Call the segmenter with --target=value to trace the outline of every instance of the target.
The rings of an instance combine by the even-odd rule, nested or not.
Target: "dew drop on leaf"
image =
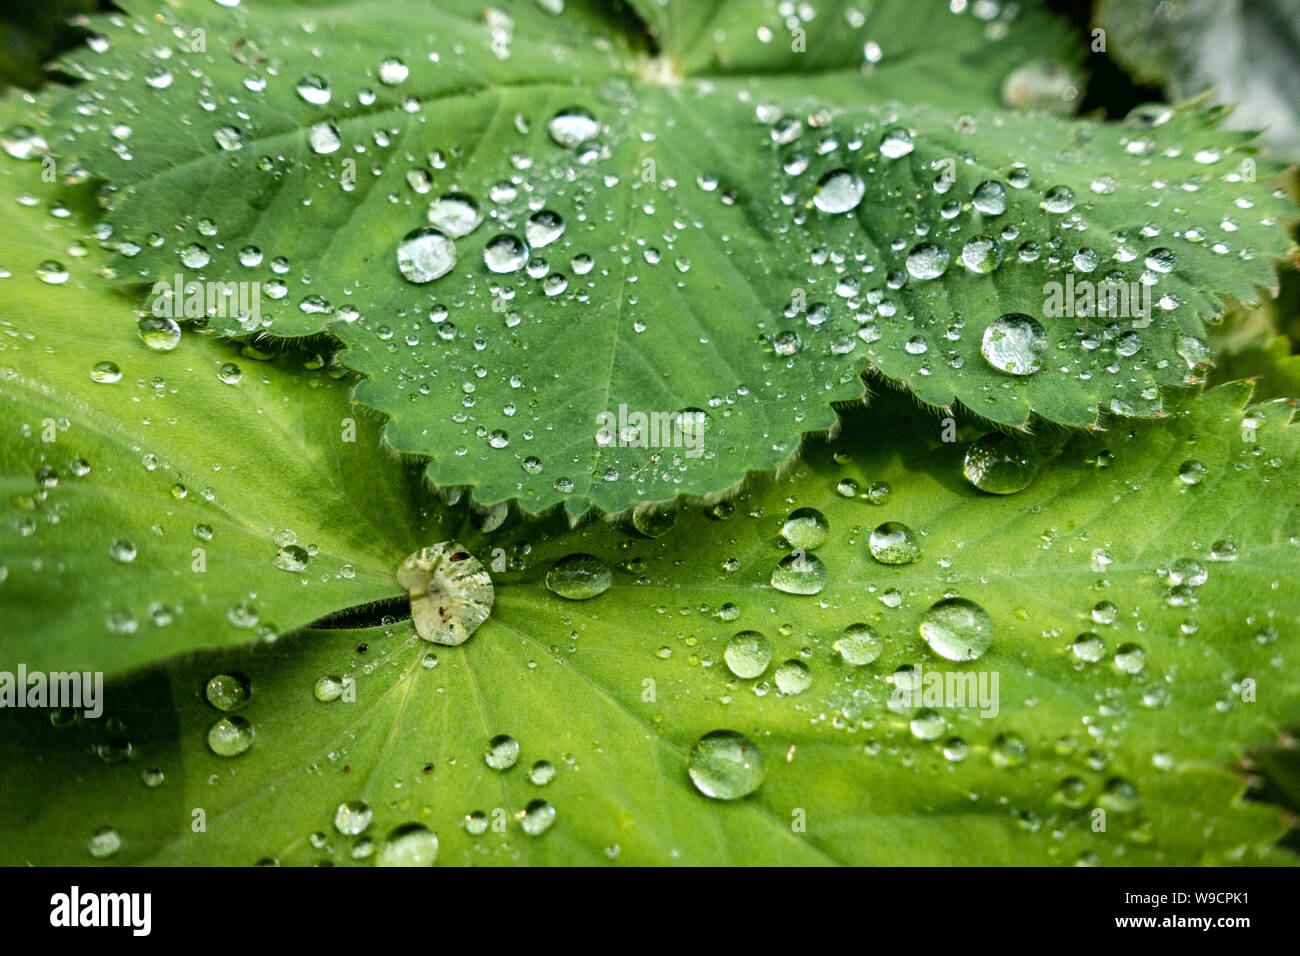
[[[534,799],[528,803],[524,810],[519,815],[520,825],[524,832],[530,836],[540,836],[550,829],[556,821],[556,812],[553,806],[547,801],[540,799]]]
[[[824,588],[827,581],[827,571],[823,562],[815,555],[796,550],[781,560],[773,571],[771,577],[771,585],[778,590],[791,594],[810,595],[818,593]]]
[[[437,836],[422,824],[410,823],[401,826],[393,830],[384,841],[376,857],[376,865],[382,867],[415,867],[432,866],[437,857],[439,844]]]
[[[594,137],[599,132],[599,124],[591,113],[579,107],[569,107],[558,112],[547,122],[547,130],[553,141],[567,149],[575,149]]]
[[[448,273],[456,265],[457,257],[455,245],[449,237],[435,227],[428,226],[415,229],[405,235],[396,250],[397,263],[400,272],[407,281],[417,284],[428,283]]]
[[[832,214],[840,214],[849,212],[861,203],[865,190],[865,185],[860,177],[844,169],[837,169],[826,174],[819,180],[814,189],[813,203],[820,211]]]
[[[111,826],[106,826],[98,829],[93,833],[87,844],[87,848],[91,856],[97,859],[104,859],[112,856],[118,852],[121,846],[121,838],[119,832]]]
[[[370,824],[373,814],[369,806],[361,801],[356,800],[345,802],[339,805],[335,813],[334,824],[339,833],[346,836],[357,836],[364,832]]]
[[[207,737],[209,747],[215,755],[226,757],[233,757],[243,754],[251,747],[254,737],[253,726],[240,716],[220,717],[210,728]]]
[[[707,797],[723,800],[739,799],[757,790],[764,780],[763,760],[757,746],[742,734],[728,730],[717,730],[704,735],[693,745],[688,758],[688,773],[697,790]]]
[[[883,649],[883,642],[879,634],[871,625],[864,623],[854,623],[845,627],[841,635],[835,643],[834,648],[847,664],[858,666],[869,664],[878,659]]]
[[[516,272],[528,262],[529,249],[522,240],[513,235],[503,234],[493,238],[485,245],[483,255],[485,264],[492,272],[503,274]]]
[[[590,554],[577,553],[566,556],[555,563],[546,575],[546,587],[560,597],[570,600],[586,600],[602,594],[610,588],[613,582],[612,571],[604,561]]]
[[[730,671],[736,676],[743,679],[751,679],[760,676],[767,668],[771,659],[771,646],[765,635],[752,629],[736,633],[725,646],[724,659]]]
[[[883,564],[896,565],[912,563],[921,558],[921,550],[918,537],[911,528],[900,522],[885,522],[876,527],[870,534],[868,545],[873,558]]]
[[[1019,492],[1032,482],[1037,472],[1033,459],[1024,443],[1002,432],[994,432],[980,438],[968,447],[963,462],[963,474],[974,487],[985,493],[1003,495]]]
[[[452,238],[460,238],[473,232],[483,221],[483,213],[477,201],[466,193],[452,192],[443,195],[432,201],[429,206],[427,217],[430,224]]]
[[[1046,331],[1038,321],[1023,313],[1007,313],[992,322],[985,329],[981,345],[981,351],[987,361],[995,368],[1006,373],[1020,376],[1029,375],[1041,369],[1047,348]]]
[[[461,545],[451,542],[442,542],[411,554],[400,566],[397,573],[398,581],[410,594],[412,621],[419,636],[425,640],[444,645],[458,645],[466,641],[490,615],[494,599],[494,589],[488,570]]]
[[[920,624],[920,634],[934,652],[949,660],[962,661],[977,659],[990,647],[993,636],[992,619],[980,605],[963,598],[948,598],[935,603],[925,613]]]
[[[491,768],[504,771],[513,767],[518,760],[520,749],[519,742],[509,735],[501,734],[490,739],[485,754],[485,763]]]
[[[252,694],[252,685],[248,678],[241,674],[216,674],[207,681],[204,692],[208,703],[219,710],[226,712],[238,710],[248,702]]]

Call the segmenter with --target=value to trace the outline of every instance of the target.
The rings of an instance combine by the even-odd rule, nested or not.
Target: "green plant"
[[[6,522],[0,533],[3,668],[106,674],[104,720],[30,709],[2,713],[4,862],[216,864],[427,861],[433,854],[454,863],[1291,863],[1282,806],[1243,798],[1242,763],[1300,717],[1292,575],[1300,561],[1293,359],[1288,344],[1216,345],[1237,379],[1206,386],[1214,327],[1228,303],[1264,303],[1290,246],[1282,169],[1203,104],[1140,108],[1124,122],[1070,118],[1081,88],[1078,41],[1047,12],[993,4],[795,4],[548,0],[484,9],[482,0],[247,4],[127,1],[59,64],[81,82],[3,101],[0,383]],[[396,569],[412,552],[450,540],[483,563],[496,590],[492,615],[463,645],[431,645],[414,631]],[[1050,305],[1069,286],[1124,289],[1133,310],[1090,316]],[[742,733],[761,756],[762,777],[700,752],[718,729]],[[929,675],[969,675],[992,699],[959,709],[929,697]],[[669,434],[650,447],[628,440],[618,412],[660,414]],[[569,555],[592,555],[596,579],[580,597],[552,570]],[[230,293],[195,306],[185,282]],[[252,281],[260,298],[226,307]]]

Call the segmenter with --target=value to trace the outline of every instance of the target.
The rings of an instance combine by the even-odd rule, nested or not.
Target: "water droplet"
[[[565,148],[574,149],[596,136],[599,131],[599,124],[591,113],[579,107],[570,107],[555,114],[547,123],[547,129],[553,141]]]
[[[880,563],[894,565],[913,563],[921,558],[921,551],[918,538],[911,528],[899,522],[885,522],[875,528],[869,538],[869,548],[872,555]]]
[[[1185,461],[1179,467],[1178,476],[1183,483],[1190,486],[1199,485],[1205,478],[1208,472],[1208,467],[1202,462],[1194,459]]]
[[[764,778],[763,761],[757,746],[744,735],[728,730],[717,730],[704,735],[693,745],[688,758],[688,773],[698,791],[707,797],[723,800],[733,800],[746,796],[759,788]]]
[[[409,592],[413,626],[421,638],[435,643],[454,646],[464,643],[490,615],[494,600],[494,588],[490,577],[483,565],[458,543],[441,542],[409,555],[397,571],[398,582]]]
[[[111,826],[105,826],[96,830],[92,835],[87,844],[88,850],[91,856],[97,859],[102,859],[110,857],[117,853],[121,846],[121,838],[119,832]]]
[[[897,127],[885,132],[880,145],[880,151],[882,155],[890,159],[898,159],[912,152],[914,147],[913,138],[907,130]]]
[[[399,59],[395,57],[390,57],[383,60],[379,66],[378,76],[381,83],[388,85],[397,85],[406,80],[409,75],[409,68]]]
[[[1087,632],[1077,636],[1070,648],[1079,660],[1092,663],[1101,660],[1105,653],[1105,643],[1095,632]]]
[[[178,345],[182,336],[181,328],[174,319],[167,317],[145,316],[139,319],[137,332],[142,342],[150,349],[156,351],[170,351]]]
[[[346,801],[338,806],[334,819],[334,824],[339,833],[346,836],[357,836],[364,832],[371,823],[373,813],[369,806],[363,801]]]
[[[244,136],[241,130],[233,126],[226,125],[219,128],[214,132],[214,139],[221,150],[238,150],[244,145]]]
[[[483,213],[477,201],[466,193],[452,192],[439,197],[430,203],[427,215],[430,224],[452,238],[459,238],[470,234],[480,225],[484,217]]]
[[[318,679],[314,686],[313,692],[316,699],[322,702],[329,702],[339,699],[343,694],[347,686],[343,678],[327,675]]]
[[[546,587],[560,597],[570,600],[585,600],[596,597],[609,589],[613,582],[612,572],[605,562],[591,554],[577,553],[561,559],[547,572]]]
[[[55,260],[46,260],[36,267],[35,274],[44,283],[52,285],[60,285],[66,282],[69,277],[69,272],[61,263]]]
[[[564,232],[566,225],[564,220],[556,213],[550,210],[541,210],[532,215],[525,224],[525,236],[527,244],[533,249],[544,247],[556,241]]]
[[[814,550],[825,542],[828,534],[829,526],[826,517],[815,508],[799,508],[788,516],[781,529],[781,534],[790,547],[806,551]]]
[[[331,95],[331,89],[327,81],[317,75],[308,74],[301,77],[296,87],[297,94],[305,101],[313,105],[323,105],[329,102]]]
[[[530,782],[537,786],[544,786],[550,784],[554,779],[556,775],[556,769],[554,765],[548,761],[544,760],[539,760],[534,763],[529,772],[529,778]]]
[[[662,505],[654,503],[644,503],[635,507],[632,513],[632,524],[636,530],[647,537],[658,538],[668,533],[673,527],[676,521],[677,513],[676,507],[672,505]]]
[[[1046,332],[1042,325],[1030,316],[1022,313],[1007,313],[988,325],[983,335],[981,350],[989,364],[1001,371],[1020,376],[1031,374],[1041,369],[1043,358],[1047,350]]]
[[[137,548],[133,543],[127,540],[120,539],[115,541],[110,545],[109,552],[111,559],[117,563],[122,564],[129,564],[137,557]]]
[[[987,180],[979,184],[973,192],[972,205],[978,211],[986,215],[994,216],[1004,214],[1007,205],[1006,188],[1002,183],[994,180]]]
[[[751,679],[760,676],[767,668],[771,659],[771,646],[766,636],[757,631],[747,630],[735,634],[728,643],[724,651],[724,659],[731,672],[742,679]]]
[[[217,756],[232,757],[243,754],[251,747],[254,737],[253,726],[240,716],[221,717],[210,728],[207,737],[209,747]]]
[[[307,550],[297,545],[287,545],[278,551],[273,560],[273,565],[282,570],[293,572],[300,572],[306,569],[309,561],[309,554]]]
[[[781,693],[792,696],[800,694],[810,686],[812,681],[812,675],[807,665],[803,661],[796,659],[789,659],[780,665],[774,673],[774,682]]]
[[[1176,256],[1172,251],[1166,248],[1158,248],[1153,250],[1146,256],[1145,261],[1147,268],[1154,272],[1165,274],[1171,272],[1176,264]]]
[[[920,634],[934,652],[947,659],[957,661],[973,660],[979,658],[991,644],[993,636],[993,620],[983,608],[971,601],[961,598],[948,598],[938,602],[925,612],[920,625]]]
[[[980,438],[968,447],[963,462],[963,473],[975,488],[990,494],[1004,495],[1019,492],[1032,482],[1038,471],[1027,446],[1022,442],[1002,432],[994,432]]]
[[[421,824],[411,822],[394,829],[385,840],[376,857],[376,865],[382,867],[415,867],[432,866],[437,857],[439,845],[437,835]]]
[[[1074,208],[1076,201],[1075,195],[1067,186],[1056,186],[1046,191],[1041,206],[1049,212],[1056,214],[1065,214]]]
[[[950,255],[946,249],[932,243],[922,243],[912,248],[907,257],[906,266],[908,273],[918,280],[931,280],[943,275],[950,261]]]
[[[1001,245],[997,240],[987,236],[975,236],[968,240],[962,248],[962,262],[970,271],[982,274],[992,273],[1002,263],[1003,253]]]
[[[504,771],[513,767],[518,760],[520,749],[519,743],[512,737],[504,734],[495,736],[489,740],[487,749],[485,753],[485,763],[491,768]]]
[[[878,659],[883,649],[883,642],[877,631],[870,624],[854,623],[846,627],[834,646],[845,662],[857,666],[869,664]]]
[[[1146,660],[1146,651],[1140,646],[1133,643],[1125,643],[1118,648],[1114,657],[1114,662],[1117,668],[1123,672],[1132,675],[1141,674],[1145,668]]]
[[[221,711],[230,712],[237,710],[245,705],[251,697],[252,685],[248,678],[240,674],[219,674],[210,678],[205,685],[205,697],[209,704]]]
[[[339,131],[331,122],[320,122],[312,126],[309,131],[308,138],[310,148],[314,153],[323,155],[330,154],[338,150],[341,145],[341,139]]]
[[[454,243],[442,231],[427,225],[414,230],[405,235],[396,252],[398,267],[406,281],[418,284],[430,282],[446,274],[455,266],[457,257]]]
[[[831,214],[840,214],[848,212],[855,208],[861,203],[865,190],[865,184],[860,177],[844,169],[837,169],[822,176],[815,186],[813,200],[814,205],[823,212]]]
[[[791,594],[808,595],[816,594],[824,588],[827,581],[827,570],[822,561],[814,555],[797,550],[781,560],[773,571],[771,577],[771,585],[778,590]]]
[[[506,233],[495,237],[486,244],[483,255],[485,265],[492,271],[499,274],[516,272],[528,262],[529,249],[522,240],[515,236]]]
[[[529,802],[520,816],[520,824],[525,833],[531,836],[540,836],[552,827],[556,819],[556,812],[550,803],[541,799],[535,799]]]

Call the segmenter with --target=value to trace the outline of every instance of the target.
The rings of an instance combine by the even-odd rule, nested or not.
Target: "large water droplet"
[[[591,113],[579,107],[572,107],[560,111],[547,122],[547,129],[552,139],[558,144],[566,148],[574,149],[596,136],[599,130],[599,124]]]
[[[205,686],[205,697],[209,704],[222,711],[229,712],[237,710],[247,703],[252,693],[251,683],[247,677],[239,674],[218,674],[209,679]]]
[[[472,197],[464,193],[452,192],[443,195],[431,202],[427,214],[428,222],[448,236],[455,238],[459,238],[471,233],[480,225],[484,217],[478,202]]]
[[[766,670],[771,658],[771,647],[767,637],[758,631],[748,630],[735,634],[728,643],[724,652],[724,659],[731,672],[742,679],[750,679],[758,677]]]
[[[397,249],[397,264],[404,278],[413,283],[422,284],[432,281],[446,274],[455,266],[457,256],[454,243],[441,231],[432,227],[421,227],[406,234]]]
[[[520,751],[519,743],[512,736],[501,734],[490,739],[485,754],[485,763],[490,767],[497,770],[508,770],[516,764]]]
[[[932,243],[922,243],[912,248],[906,259],[906,268],[909,274],[919,280],[931,280],[939,277],[945,272],[950,260],[950,253],[945,249]]]
[[[442,542],[409,555],[397,571],[398,582],[409,592],[413,625],[421,638],[436,643],[455,646],[465,642],[491,614],[494,598],[494,588],[488,572],[463,546],[452,542]]]
[[[563,219],[556,213],[550,210],[541,210],[531,216],[525,224],[525,237],[528,245],[534,249],[540,248],[551,244],[563,234],[566,225]]]
[[[1002,432],[993,432],[975,441],[968,447],[963,464],[963,474],[976,488],[987,493],[1003,495],[1021,491],[1031,483],[1037,472],[1033,459],[1028,447],[1022,442]]]
[[[364,832],[370,824],[373,815],[372,811],[367,804],[361,801],[347,801],[338,806],[334,820],[334,824],[339,833],[348,836],[357,836]]]
[[[869,538],[869,548],[872,555],[876,560],[884,564],[897,565],[912,563],[920,559],[921,551],[918,538],[911,528],[901,522],[885,522],[874,528]]]
[[[844,660],[851,665],[860,666],[874,662],[880,655],[883,649],[883,642],[877,631],[867,623],[855,623],[847,626],[834,646]]]
[[[793,548],[807,551],[814,550],[826,541],[829,527],[826,517],[815,508],[799,508],[788,516],[781,529],[782,538]]]
[[[240,716],[221,717],[212,725],[208,733],[207,739],[210,749],[219,756],[230,757],[241,755],[251,747],[254,737],[253,726]]]
[[[778,590],[791,594],[808,595],[816,594],[824,588],[827,581],[827,570],[822,561],[814,555],[797,550],[781,560],[773,571],[771,577],[771,585]]]
[[[501,274],[516,272],[527,263],[529,255],[528,247],[522,240],[513,235],[503,234],[495,237],[486,244],[483,255],[485,264],[491,271]]]
[[[717,730],[704,735],[693,745],[688,758],[688,772],[695,787],[707,797],[723,800],[734,800],[745,796],[757,790],[764,778],[762,757],[756,745],[742,734],[728,730]]]
[[[989,324],[983,335],[981,350],[989,364],[1001,371],[1018,376],[1029,375],[1041,369],[1043,358],[1047,350],[1046,331],[1038,321],[1023,313],[1007,313]]]
[[[855,208],[861,203],[865,190],[865,184],[860,177],[844,169],[838,169],[825,174],[817,183],[814,190],[813,203],[819,210],[831,214],[840,214],[848,212]]]
[[[612,572],[605,562],[591,554],[577,553],[561,559],[546,574],[546,587],[559,596],[571,600],[586,600],[597,596],[609,589],[613,582]]]
[[[971,601],[961,598],[949,598],[937,602],[924,615],[920,625],[920,634],[934,652],[949,660],[962,661],[977,659],[989,648],[993,637],[992,619],[983,608]]]
[[[425,826],[417,823],[410,823],[397,828],[388,835],[376,858],[376,865],[383,867],[420,867],[433,865],[437,857],[439,844],[437,836]]]

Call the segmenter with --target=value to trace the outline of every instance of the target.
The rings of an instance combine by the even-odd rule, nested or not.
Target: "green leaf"
[[[404,555],[429,542],[418,470],[374,451],[380,426],[350,399],[338,375],[304,367],[304,355],[272,356],[190,332],[173,352],[154,352],[141,341],[130,303],[95,274],[104,256],[81,241],[79,225],[62,204],[16,202],[18,196],[42,196],[39,165],[0,162],[0,191],[7,213],[0,243],[3,297],[0,312],[0,591],[5,613],[4,659],[36,670],[75,669],[119,674],[188,650],[244,643],[301,627],[333,611],[399,594],[393,573]],[[314,551],[301,573],[273,565],[283,543]],[[94,381],[92,371],[111,362],[117,381]]]
[[[1059,27],[1040,11],[928,8],[901,1],[874,4],[864,17],[833,4],[804,24],[783,23],[773,5],[745,0],[710,5],[637,3],[653,38],[612,5],[571,2],[558,17],[533,4],[485,12],[480,3],[440,3],[435,21],[424,3],[263,4],[245,9],[187,0],[162,9],[133,0],[130,18],[98,22],[105,40],[67,66],[89,82],[48,99],[51,149],[110,184],[105,196],[125,281],[172,286],[175,277],[264,283],[259,316],[210,315],[215,332],[297,337],[328,331],[346,346],[339,360],[363,375],[357,399],[388,416],[383,438],[396,450],[428,457],[428,476],[439,485],[470,486],[484,503],[518,499],[523,510],[623,511],[639,503],[718,494],[791,459],[805,434],[834,426],[833,404],[861,398],[866,368],[937,406],[962,405],[1008,426],[1039,417],[1064,424],[1095,424],[1101,412],[1144,417],[1161,412],[1160,386],[1196,380],[1205,358],[1202,321],[1226,294],[1252,301],[1287,242],[1275,221],[1292,207],[1241,172],[1250,139],[1213,129],[1217,113],[1182,112],[1147,130],[996,112],[1004,81],[1036,56],[1068,70],[1077,60]],[[398,244],[427,221],[428,202],[452,191],[475,196],[487,220],[458,243],[456,268],[428,284],[411,284],[398,271]],[[1151,327],[1124,335],[1128,319],[1044,317],[1049,285],[1067,274],[1155,285]],[[1038,373],[1019,377],[991,367],[980,352],[985,329],[1006,312],[1043,316],[1047,343]],[[547,209],[568,224],[559,240],[533,251],[536,269],[496,275],[483,264],[485,245],[498,234],[526,234],[525,220]],[[847,217],[814,207],[817,181],[840,166],[862,176],[864,199]],[[576,150],[557,145],[547,123],[575,106],[595,117],[600,132]],[[940,280],[909,279],[908,254],[929,242],[944,247],[951,263]],[[985,213],[971,203],[976,188],[988,180],[1008,183],[1005,213]],[[328,82],[330,101],[295,91],[305,75]],[[655,424],[653,436],[622,425],[621,409]],[[886,148],[896,129],[910,136],[910,152]],[[980,248],[1001,266],[979,273]],[[702,428],[682,428],[698,410],[708,415]]]
[[[367,863],[394,828],[417,822],[438,834],[438,863],[917,864],[1211,864],[1295,862],[1269,846],[1285,829],[1279,809],[1241,800],[1242,780],[1229,768],[1243,751],[1268,744],[1300,711],[1294,640],[1300,609],[1288,582],[1300,560],[1300,516],[1291,479],[1300,450],[1288,405],[1250,409],[1254,441],[1244,441],[1249,389],[1237,383],[1174,408],[1170,421],[1069,438],[1026,490],[1010,497],[981,494],[960,476],[965,445],[980,432],[965,424],[956,443],[942,441],[947,427],[897,395],[846,414],[843,439],[815,442],[782,480],[755,484],[727,508],[682,510],[670,535],[650,541],[613,524],[513,523],[495,534],[527,567],[497,576],[494,615],[460,648],[432,648],[402,623],[361,631],[313,630],[264,647],[201,654],[107,690],[117,726],[8,711],[0,738],[5,767],[0,814],[5,863],[92,863],[86,843],[100,827],[115,827],[122,848],[105,863]],[[686,757],[699,736],[721,728],[746,734],[762,754],[766,779],[751,797],[710,801],[692,787]],[[998,714],[940,707],[928,715],[889,702],[905,665],[936,673],[999,674]],[[821,510],[830,534],[813,552],[826,565],[828,584],[816,597],[781,593],[769,585],[787,515],[798,506]],[[954,593],[979,603],[992,616],[992,646],[976,661],[949,662],[929,650],[917,630],[930,605]],[[204,741],[221,713],[203,701],[203,684],[219,673],[245,675],[254,690],[240,714],[255,730],[253,746],[239,758],[215,757]],[[562,601],[543,584],[553,561],[575,550],[599,556],[615,569],[613,588],[590,601]],[[868,533],[883,521],[903,521],[920,536],[920,561],[884,566],[868,554]],[[766,634],[772,661],[758,679],[736,679],[724,661],[727,641],[745,628]],[[878,660],[851,667],[834,648],[852,622],[871,623],[884,641]],[[374,815],[363,836],[343,836],[333,825],[338,806],[361,800]],[[507,771],[485,765],[488,740],[503,733],[518,741],[519,761]],[[538,837],[524,832],[516,815],[536,799],[550,803],[555,824]],[[322,675],[353,678],[357,700],[317,701],[312,688]],[[807,668],[812,683],[800,693],[782,693],[776,671],[790,660]],[[508,821],[503,831],[471,835],[463,823],[473,812]],[[1087,631],[1105,643],[1099,661],[1083,662],[1071,647]],[[850,498],[835,491],[844,479],[893,486]],[[536,760],[556,767],[553,783],[530,782]],[[1198,483],[1179,478],[1191,458],[1206,466]],[[152,789],[141,776],[156,769],[166,780]]]
[[[1233,106],[1231,128],[1263,131],[1260,139],[1288,159],[1300,158],[1300,21],[1290,0],[1244,0],[1226,5],[1215,0],[1184,0],[1174,5],[1154,0],[1100,0],[1095,20],[1109,33],[1115,57],[1144,82],[1163,84],[1175,100],[1186,100],[1211,91],[1215,102]]]

